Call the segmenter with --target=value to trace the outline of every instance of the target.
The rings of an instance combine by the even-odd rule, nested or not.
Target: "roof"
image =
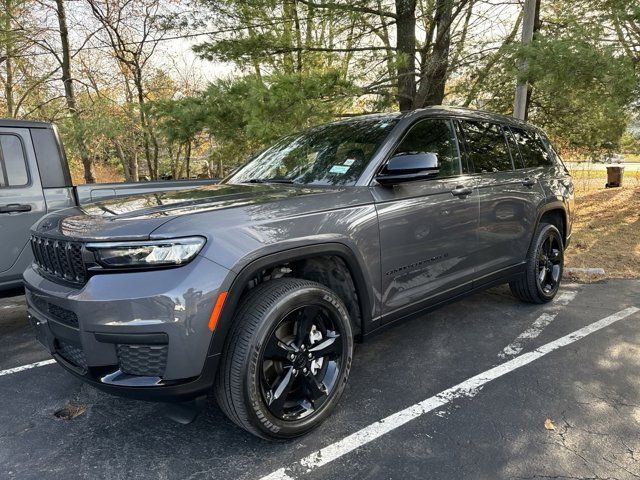
[[[349,115],[329,123],[334,124],[338,124],[347,123],[355,121],[366,120],[377,120],[382,121],[396,118],[400,118],[403,116],[403,112],[384,112],[380,113],[359,114]]]
[[[403,114],[403,118],[407,118],[417,116],[422,116],[426,114],[439,114],[451,116],[456,116],[496,122],[506,124],[516,125],[524,127],[532,127],[532,125],[510,116],[500,114],[487,111],[458,107],[445,106],[433,106],[415,110]]]
[[[14,119],[0,118],[0,127],[23,128],[51,128],[52,124],[49,122],[29,120],[20,120]]]
[[[377,120],[394,119],[408,119],[426,117],[432,115],[437,116],[441,115],[446,116],[453,116],[471,119],[488,121],[503,124],[537,130],[540,130],[533,125],[522,121],[514,117],[486,111],[466,108],[438,105],[405,112],[394,112],[367,114],[350,116],[330,123],[347,123],[354,121],[365,119]]]

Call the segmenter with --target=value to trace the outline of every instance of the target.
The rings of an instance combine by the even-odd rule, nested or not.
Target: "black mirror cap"
[[[395,156],[390,159],[385,167],[384,172],[375,177],[376,181],[382,185],[388,186],[406,182],[430,179],[438,176],[439,172],[438,159],[436,154],[431,152],[417,152],[415,153],[407,153]]]
[[[413,152],[409,153],[405,153],[392,157],[388,162],[385,168],[385,172],[389,174],[406,173],[410,173],[428,170],[436,170],[439,168],[437,154],[430,152]]]

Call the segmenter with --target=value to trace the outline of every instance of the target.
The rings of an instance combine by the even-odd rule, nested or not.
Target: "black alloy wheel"
[[[538,286],[544,294],[548,295],[554,292],[557,288],[559,283],[562,270],[563,253],[560,239],[554,235],[548,235],[538,249],[537,263],[538,277],[537,275]]]
[[[523,275],[509,283],[512,293],[522,301],[539,304],[550,302],[558,292],[562,278],[564,261],[564,243],[561,233],[555,225],[544,223],[540,223],[536,230],[526,261]]]
[[[237,425],[262,438],[284,440],[305,434],[325,421],[337,404],[346,386],[353,357],[353,333],[351,320],[347,308],[338,294],[321,284],[306,280],[285,277],[268,281],[251,289],[242,299],[233,320],[221,357],[215,388],[216,399],[223,412]]]
[[[308,305],[296,309],[286,315],[272,332],[265,346],[260,362],[262,367],[260,381],[261,394],[270,412],[281,420],[298,420],[311,414],[322,407],[331,393],[335,390],[342,366],[343,339],[340,330],[340,325],[333,313],[326,308],[318,305]]]

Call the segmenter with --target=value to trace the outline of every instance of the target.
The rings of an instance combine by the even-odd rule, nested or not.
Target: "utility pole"
[[[529,85],[526,79],[523,79],[523,73],[527,71],[528,65],[526,61],[522,61],[519,66],[519,70],[520,74],[518,80],[514,105],[514,111],[513,116],[518,119],[523,120],[527,120],[528,112]],[[539,22],[539,18],[540,0],[525,0],[522,31],[522,45],[525,46],[531,43]]]

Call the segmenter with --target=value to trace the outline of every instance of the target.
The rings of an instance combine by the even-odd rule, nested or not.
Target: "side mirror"
[[[439,168],[437,154],[430,152],[418,152],[416,153],[405,153],[392,157],[388,162],[383,173],[379,174],[375,178],[378,183],[385,186],[393,185],[405,182],[430,179],[438,176],[439,172]]]

